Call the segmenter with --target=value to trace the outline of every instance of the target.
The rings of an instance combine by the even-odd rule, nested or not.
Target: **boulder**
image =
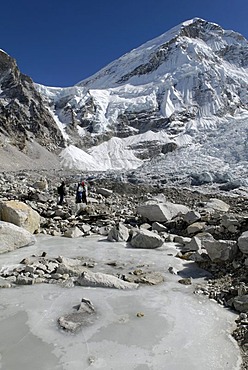
[[[104,226],[100,227],[97,231],[100,235],[105,236],[107,236],[109,233],[111,229],[111,226],[109,225]]]
[[[82,327],[93,323],[93,316],[95,319],[95,310],[93,305],[91,301],[83,298],[79,306],[77,307],[76,308],[77,312],[70,313],[60,317],[58,320],[59,325],[64,329],[71,332],[76,332]]]
[[[70,238],[75,238],[83,236],[83,232],[77,227],[72,227],[74,228],[71,228],[65,231],[64,235],[62,236]]]
[[[168,231],[167,227],[162,224],[161,224],[158,222],[153,222],[152,226],[152,230],[154,230],[158,232],[166,232]]]
[[[91,226],[87,224],[83,224],[82,226],[81,224],[81,228],[83,232],[83,233],[89,235],[91,231]]]
[[[116,242],[123,241],[127,241],[129,237],[129,231],[127,227],[122,223],[121,222],[117,224],[109,231],[107,239],[109,241],[118,241]]]
[[[216,240],[213,238],[208,238],[206,239],[202,239],[201,244],[202,242],[202,247],[203,247],[207,250],[208,255],[213,262],[218,262],[233,261],[237,253],[238,249],[236,241],[226,240]]]
[[[204,222],[197,222],[190,224],[187,228],[187,233],[190,235],[198,233],[203,231],[206,225],[206,223]]]
[[[48,183],[46,179],[46,178],[41,177],[39,181],[37,181],[33,184],[33,188],[38,189],[41,191],[47,191],[48,189]]]
[[[150,221],[153,222],[157,221],[158,222],[165,222],[170,220],[180,214],[185,214],[189,212],[189,208],[183,205],[179,204],[175,204],[168,201],[167,202],[161,203],[155,203],[145,204],[137,207],[137,213],[146,218]]]
[[[229,232],[236,232],[239,225],[239,222],[236,217],[232,214],[224,214],[221,219],[221,225],[225,227]]]
[[[97,188],[96,191],[97,193],[103,195],[105,197],[110,197],[113,193],[113,191],[105,188]]]
[[[248,254],[248,231],[244,231],[246,232],[243,232],[241,236],[239,237],[238,242],[238,246],[240,250],[243,254]]]
[[[233,300],[233,304],[235,309],[239,312],[248,312],[248,294],[241,296],[236,296]]]
[[[138,284],[126,282],[116,277],[111,275],[98,272],[99,273],[94,273],[90,271],[84,271],[81,275],[77,280],[77,284],[81,286],[94,287],[102,287],[109,288],[124,289],[122,290],[129,289],[134,289],[138,288]]]
[[[194,212],[193,210],[188,212],[184,215],[183,220],[189,225],[190,225],[200,220],[201,218],[201,216],[199,212],[195,211]]]
[[[144,223],[140,225],[140,229],[151,230],[152,229],[151,225],[147,223]]]
[[[175,235],[174,240],[175,243],[178,243],[183,245],[187,245],[191,240],[191,238],[178,235]]]
[[[128,274],[124,274],[123,276],[124,280],[130,282],[140,284],[152,285],[156,285],[161,283],[164,281],[164,277],[161,273],[154,271],[144,272],[141,270],[136,270],[133,272]]]
[[[205,208],[211,213],[217,211],[224,212],[228,212],[228,211],[230,207],[228,204],[223,201],[219,199],[214,198],[210,198],[208,202],[206,203]]]
[[[0,288],[10,288],[12,287],[12,283],[9,281],[1,277],[0,278]]]
[[[169,266],[168,270],[171,274],[176,275],[178,274],[178,270],[174,267],[173,266]]]
[[[134,234],[130,242],[131,246],[135,248],[152,249],[158,248],[162,246],[164,242],[164,240],[157,234],[153,232],[143,229],[145,230],[140,230]]]
[[[198,236],[193,236],[191,239],[191,241],[185,245],[184,250],[191,251],[200,251],[201,249],[201,242],[200,238],[196,237]]]
[[[0,221],[0,253],[3,253],[15,250],[16,249],[34,244],[36,239],[35,238],[31,233],[26,230],[11,223]]]
[[[7,222],[12,223],[16,225],[25,229],[31,233],[35,233],[39,232],[40,226],[40,215],[25,203],[11,200],[12,201],[0,202],[0,219]]]

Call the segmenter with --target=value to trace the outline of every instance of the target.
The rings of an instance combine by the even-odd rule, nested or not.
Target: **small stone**
[[[191,278],[185,278],[178,280],[179,283],[185,285],[191,285],[192,283],[192,282]]]

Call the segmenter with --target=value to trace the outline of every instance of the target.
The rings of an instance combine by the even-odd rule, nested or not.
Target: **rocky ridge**
[[[15,60],[3,51],[0,51],[0,82],[1,86],[0,99],[0,131],[1,135],[0,140],[2,146],[7,142],[17,148],[24,153],[28,151],[28,144],[35,141],[48,150],[54,152],[64,146],[64,139],[52,115],[49,110],[45,105],[42,97],[36,89],[34,84],[31,78],[21,73]]]

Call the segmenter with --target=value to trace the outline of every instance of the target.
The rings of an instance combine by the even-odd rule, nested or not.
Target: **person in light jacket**
[[[82,182],[78,184],[76,194],[76,203],[83,203],[87,204],[87,186],[83,180]]]

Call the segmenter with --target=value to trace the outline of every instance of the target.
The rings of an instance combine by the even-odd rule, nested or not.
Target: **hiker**
[[[78,183],[76,194],[76,203],[83,203],[87,204],[87,186],[83,180],[81,183]]]
[[[59,205],[62,205],[64,201],[64,196],[67,194],[66,189],[65,183],[63,180],[61,184],[58,188],[59,201],[58,202]]]

